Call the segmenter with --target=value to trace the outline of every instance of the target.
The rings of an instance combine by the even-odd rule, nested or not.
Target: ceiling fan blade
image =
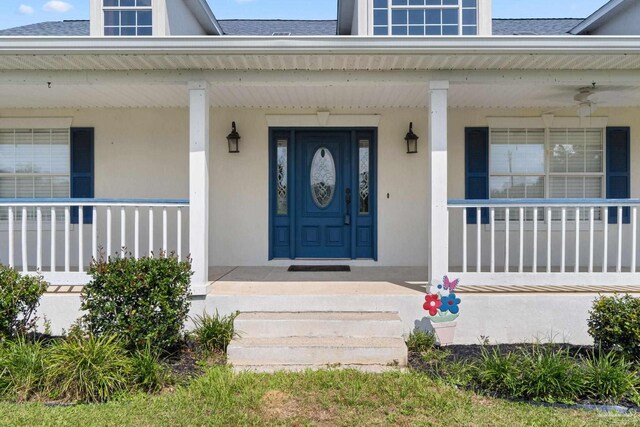
[[[594,92],[590,90],[582,91],[582,89],[579,93],[574,96],[574,100],[579,103],[588,102],[590,97],[595,94],[594,93]]]

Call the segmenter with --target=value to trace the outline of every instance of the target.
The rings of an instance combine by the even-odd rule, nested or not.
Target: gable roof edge
[[[184,0],[184,2],[200,25],[211,35],[224,35],[223,31],[214,14],[206,0]]]
[[[570,30],[570,34],[577,35],[581,34],[590,29],[603,20],[618,7],[627,2],[627,0],[611,0],[604,5],[587,18],[582,22],[572,29]]]

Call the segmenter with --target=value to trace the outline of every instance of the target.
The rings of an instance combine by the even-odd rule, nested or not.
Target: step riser
[[[309,320],[270,320],[266,321],[252,320],[242,320],[238,319],[235,323],[235,330],[243,337],[262,337],[266,338],[298,336],[315,337],[370,337],[393,338],[402,336],[403,330],[401,321],[347,321],[341,320],[331,321]]]
[[[309,365],[313,366],[338,364],[343,365],[393,365],[406,366],[407,362],[406,346],[404,349],[400,346],[392,348],[334,348],[316,347],[312,348],[306,347],[228,347],[228,362],[238,369],[244,366],[301,365]]]
[[[295,295],[287,296],[261,296],[243,295],[242,297],[222,295],[217,295],[216,297],[207,299],[206,311],[212,313],[218,312],[222,314],[229,314],[238,311],[242,313],[249,312],[296,312],[302,310],[312,312],[321,312],[325,311],[336,312],[399,312],[399,316],[402,320],[403,330],[407,334],[415,329],[415,319],[422,319],[426,316],[423,308],[424,300],[424,295],[416,297],[410,296],[362,295],[329,295],[320,297],[316,296]]]

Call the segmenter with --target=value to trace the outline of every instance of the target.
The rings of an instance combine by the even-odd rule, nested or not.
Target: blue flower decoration
[[[440,308],[441,311],[444,312],[448,311],[452,314],[459,314],[459,306],[461,299],[456,297],[455,293],[451,293],[449,296],[441,297],[442,304]]]

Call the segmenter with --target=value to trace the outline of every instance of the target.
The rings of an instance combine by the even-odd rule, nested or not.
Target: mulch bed
[[[183,347],[165,361],[173,374],[181,378],[189,380],[201,375],[205,372],[206,367],[217,366],[221,366],[226,364],[226,355],[222,352],[204,355],[206,353],[202,351],[194,341],[187,341]]]

